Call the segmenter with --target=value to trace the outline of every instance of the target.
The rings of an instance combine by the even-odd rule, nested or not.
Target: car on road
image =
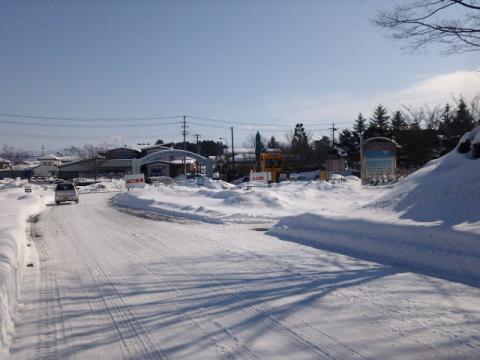
[[[62,202],[71,202],[73,201],[78,204],[79,202],[78,192],[76,188],[72,183],[64,182],[62,183],[58,183],[55,188],[54,193],[55,191],[55,201],[56,205],[58,205]]]

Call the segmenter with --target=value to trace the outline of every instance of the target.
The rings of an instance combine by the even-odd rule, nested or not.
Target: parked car
[[[30,185],[28,184],[24,186],[24,191],[27,192],[32,192],[32,189]]]
[[[58,205],[62,202],[69,202],[73,201],[78,204],[79,200],[78,193],[76,188],[72,183],[68,183],[64,182],[65,183],[60,183],[56,185],[54,192],[55,192],[55,201],[56,205]]]

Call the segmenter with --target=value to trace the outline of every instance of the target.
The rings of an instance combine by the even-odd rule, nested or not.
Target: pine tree
[[[443,147],[444,145],[443,153],[448,153],[457,145],[462,135],[471,130],[472,130],[475,125],[474,118],[462,97],[460,99],[456,109],[452,115],[452,113],[448,104],[446,106],[442,116],[442,120],[440,128],[440,132],[443,136]]]
[[[302,123],[297,123],[291,140],[291,145],[292,153],[298,156],[299,160],[303,162],[308,162],[312,156],[312,150],[310,146],[310,137],[306,132],[304,127]]]
[[[340,132],[339,137],[339,145],[346,151],[347,155],[347,160],[350,166],[352,166],[353,162],[357,161],[358,147],[358,140],[356,136],[356,133],[348,129],[345,129]]]
[[[367,130],[369,137],[374,136],[388,136],[390,132],[389,117],[387,114],[387,110],[381,105],[378,105],[370,119],[368,130]]]
[[[366,121],[361,112],[360,112],[357,118],[354,123],[353,128],[354,132],[356,132],[359,136],[365,132],[367,128]]]
[[[394,135],[398,134],[399,133],[408,129],[408,125],[401,112],[400,111],[396,111],[391,121],[391,128]]]
[[[473,129],[475,122],[473,116],[470,112],[463,98],[460,98],[457,108],[450,127],[455,135],[461,136],[465,133]]]

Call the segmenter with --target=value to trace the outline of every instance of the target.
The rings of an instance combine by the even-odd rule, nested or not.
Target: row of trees
[[[442,107],[436,107],[432,109],[426,106],[418,108],[411,108],[407,107],[390,113],[383,105],[378,105],[368,119],[360,112],[353,124],[353,128],[342,130],[334,143],[328,135],[314,141],[312,134],[300,123],[296,124],[295,129],[286,135],[286,143],[279,142],[274,136],[268,139],[261,137],[261,147],[268,148],[280,148],[285,155],[286,166],[293,170],[317,168],[329,158],[341,156],[345,156],[351,167],[357,167],[360,159],[360,149],[361,135],[365,139],[373,137],[385,137],[393,139],[401,146],[398,151],[399,166],[403,168],[417,168],[423,166],[427,161],[440,156],[452,150],[456,145],[463,134],[469,131],[476,125],[480,125],[480,96],[476,96],[469,104],[461,97],[454,100],[454,105],[448,104]],[[251,136],[247,145],[258,149],[258,134]]]
[[[422,166],[428,161],[451,151],[457,144],[463,134],[469,131],[479,124],[480,117],[479,112],[479,98],[478,96],[468,105],[462,97],[455,101],[455,108],[448,103],[442,108],[438,107],[433,109],[426,107],[417,109],[406,108],[402,111],[398,110],[390,115],[383,105],[377,106],[369,120],[360,113],[355,121],[352,129],[345,129],[339,134],[338,145],[346,151],[348,161],[352,165],[359,161],[359,155],[360,133],[365,139],[376,136],[392,138],[402,146],[398,151],[399,166],[406,168],[416,168]]]

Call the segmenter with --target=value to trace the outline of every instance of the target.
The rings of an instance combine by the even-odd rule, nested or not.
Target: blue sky
[[[401,49],[399,45],[386,37],[368,21],[378,10],[392,8],[393,0],[312,1],[250,0],[234,1],[0,1],[0,113],[28,114],[67,117],[140,117],[189,114],[229,121],[254,123],[259,127],[235,126],[239,145],[258,127],[264,136],[275,135],[282,140],[286,130],[298,122],[317,125],[310,127],[318,138],[333,120],[348,127],[360,110],[368,116],[380,101],[393,110],[402,106],[441,103],[462,92],[467,98],[480,88],[478,74],[467,72],[480,68],[478,54],[443,56],[433,47],[419,54],[411,55]],[[30,126],[0,123],[0,144],[14,145],[30,150],[38,150],[43,143],[49,149],[59,149],[71,144],[110,142],[115,145],[149,142],[161,137],[164,141],[181,140],[179,124],[128,128],[69,128]],[[227,126],[231,124],[196,120],[200,125],[190,124],[191,133],[200,133],[203,139],[229,138],[229,130],[206,125]],[[259,125],[273,123],[277,126],[265,128]],[[49,138],[31,137],[37,134],[49,135]],[[18,121],[12,118],[1,116],[0,120]],[[53,123],[34,119],[29,122]]]

